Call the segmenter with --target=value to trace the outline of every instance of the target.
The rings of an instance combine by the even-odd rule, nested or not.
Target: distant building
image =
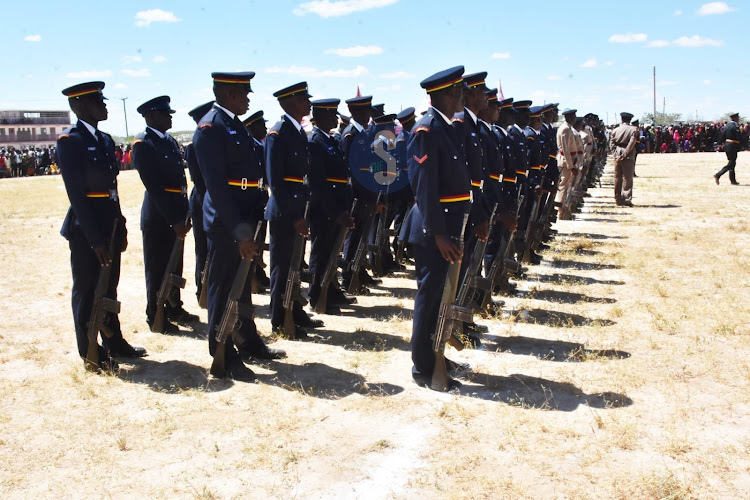
[[[54,145],[58,136],[67,128],[71,126],[70,111],[30,111],[0,110],[0,147],[13,146],[17,148],[50,146]]]

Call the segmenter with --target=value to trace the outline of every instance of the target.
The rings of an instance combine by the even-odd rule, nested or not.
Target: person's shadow
[[[595,319],[572,313],[568,313],[560,311],[547,310],[539,308],[526,310],[527,315],[523,314],[523,311],[513,313],[514,317],[517,322],[532,324],[538,324],[556,327],[578,327],[591,325],[606,326],[610,326],[616,323],[609,319]]]
[[[212,392],[217,392],[227,389],[233,385],[233,381],[230,379],[217,383],[209,378],[208,367],[199,366],[180,360],[172,360],[161,362],[146,357],[121,360],[120,368],[116,376],[124,381],[145,385],[154,391],[169,394],[180,394],[192,389],[197,389]]]
[[[369,351],[373,352],[397,350],[406,351],[410,351],[410,343],[399,336],[381,332],[376,332],[361,330],[357,330],[353,332],[345,332],[322,329],[308,331],[312,341],[318,343],[329,345],[340,346],[347,350],[354,351]]]
[[[627,359],[632,355],[625,351],[609,349],[589,349],[579,343],[535,338],[523,336],[515,336],[509,337],[488,335],[484,345],[487,350],[493,350],[515,354],[533,356],[545,360],[559,362],[582,362],[600,359]]]
[[[458,393],[463,396],[492,401],[496,401],[526,409],[534,409],[560,411],[573,411],[581,405],[603,409],[625,407],[633,404],[632,399],[622,394],[610,392],[587,394],[571,383],[561,382],[518,374],[503,376],[480,373],[469,373],[466,382],[458,389]]]
[[[306,363],[302,365],[294,365],[281,362],[271,362],[262,366],[274,372],[270,374],[256,373],[257,381],[264,384],[322,399],[339,399],[354,394],[358,394],[374,396],[391,396],[403,392],[403,387],[383,382],[368,382],[363,376],[320,363]]]
[[[603,297],[592,297],[584,294],[573,292],[553,290],[535,290],[533,291],[521,291],[517,292],[517,296],[526,298],[551,302],[556,303],[574,304],[583,302],[588,303],[605,303],[609,304],[617,302],[616,299]]]
[[[569,283],[576,284],[582,284],[593,285],[597,284],[606,285],[623,285],[625,282],[614,280],[599,280],[594,278],[569,274],[563,274],[554,273],[550,274],[529,274],[526,281],[536,281],[544,283],[561,284],[565,284]]]

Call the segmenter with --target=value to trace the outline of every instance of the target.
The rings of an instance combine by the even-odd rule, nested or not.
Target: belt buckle
[[[262,177],[261,176],[258,180],[258,189],[261,190],[265,189],[264,181]]]
[[[110,198],[115,201],[118,201],[118,194],[116,189],[112,189],[108,192],[110,192]]]
[[[247,190],[247,178],[245,177],[244,176],[241,180],[241,189],[243,190]]]

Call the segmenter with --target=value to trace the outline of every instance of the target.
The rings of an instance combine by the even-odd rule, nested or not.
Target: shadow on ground
[[[502,376],[479,373],[471,373],[467,375],[468,382],[457,391],[463,396],[492,401],[496,401],[526,409],[532,409],[558,411],[573,411],[582,405],[602,409],[625,407],[633,404],[633,400],[622,394],[610,392],[587,394],[573,384],[517,374]]]
[[[542,265],[545,265],[551,267],[565,269],[589,270],[608,269],[619,269],[621,266],[614,264],[594,263],[566,260],[562,259],[560,260],[542,261]]]
[[[615,280],[600,280],[593,278],[568,274],[560,274],[554,273],[552,274],[540,274],[527,276],[526,280],[530,282],[538,281],[537,282],[556,284],[584,284],[593,285],[597,284],[604,285],[624,285],[624,282]]]
[[[618,302],[615,298],[593,297],[580,293],[554,290],[540,290],[536,291],[518,291],[517,296],[525,298],[552,302],[557,303],[574,304],[583,302],[586,303],[604,303],[609,304]]]
[[[377,397],[382,396],[391,396],[403,392],[404,388],[393,384],[368,382],[363,376],[340,369],[331,367],[322,363],[307,363],[300,366],[276,362],[271,362],[263,366],[275,372],[271,374],[257,374],[257,382],[278,387],[290,391],[295,391],[310,396],[322,399],[339,399],[354,394],[359,394]]]
[[[577,237],[585,239],[601,240],[608,239],[627,239],[629,236],[613,235],[608,235],[589,233],[583,233],[576,232],[572,233],[568,233],[567,236],[572,237]]]
[[[608,349],[599,350],[586,348],[583,344],[578,343],[519,336],[506,337],[487,335],[487,341],[483,344],[487,350],[496,350],[513,354],[533,356],[543,360],[559,362],[581,362],[608,359],[626,359],[630,357],[630,352]]]
[[[358,330],[354,332],[343,332],[318,329],[308,331],[312,336],[312,342],[329,345],[340,346],[347,350],[354,351],[389,351],[393,350],[410,351],[410,343],[399,336],[378,332],[366,331]]]
[[[615,322],[608,319],[593,319],[577,314],[541,309],[532,309],[528,310],[514,312],[516,322],[543,325],[554,327],[570,327],[593,326],[613,326]],[[529,313],[525,316],[523,312]]]
[[[225,390],[232,386],[233,382],[229,379],[215,382],[208,379],[208,366],[199,366],[180,360],[172,360],[161,362],[145,358],[120,360],[120,369],[117,377],[124,381],[145,385],[154,391],[169,394],[179,394],[191,389],[198,389],[213,392]],[[212,360],[207,357],[207,364]]]

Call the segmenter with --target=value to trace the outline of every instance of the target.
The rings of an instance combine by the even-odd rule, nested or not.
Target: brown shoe
[[[716,185],[720,185],[720,183],[718,175],[714,174],[713,177],[715,181]]]

